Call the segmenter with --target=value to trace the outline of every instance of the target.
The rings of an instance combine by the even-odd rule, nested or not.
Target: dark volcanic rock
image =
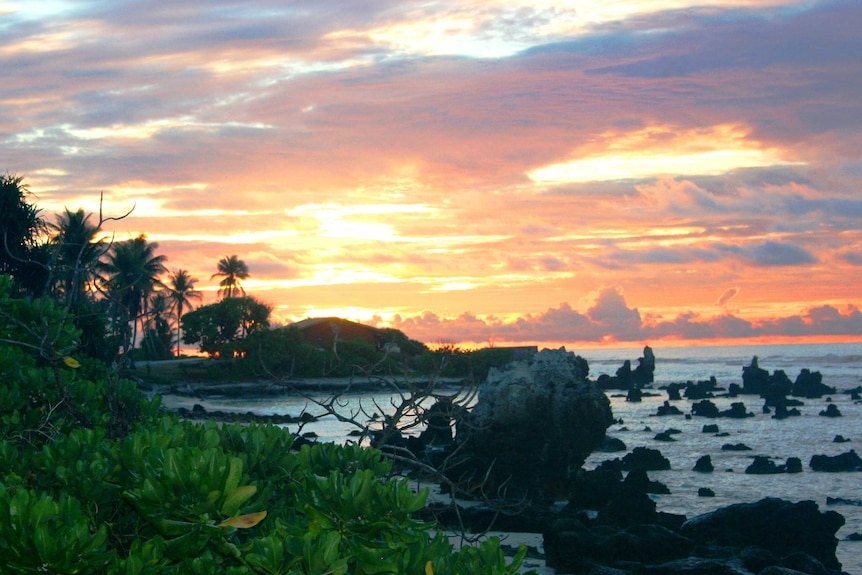
[[[649,493],[669,493],[667,487],[660,482],[650,481],[645,471],[641,470],[631,471],[623,480],[618,459],[614,462],[591,471],[580,470],[573,481],[572,494],[565,509],[567,514],[583,510],[599,511],[595,522],[605,525],[624,526],[638,523],[659,521],[659,515],[656,510],[656,503],[649,497]]]
[[[656,416],[684,415],[680,409],[675,406],[671,405],[669,401],[665,400],[662,405],[657,408]]]
[[[789,457],[786,462],[785,467],[787,473],[801,473],[803,470],[801,459],[797,457]]]
[[[755,456],[751,464],[746,468],[745,473],[748,474],[776,474],[784,472],[780,467],[775,464],[772,460],[765,456]]]
[[[590,529],[575,523],[553,525],[544,535],[544,545],[547,565],[554,568],[558,573],[601,573],[601,571],[590,571],[600,565],[618,565],[664,562],[688,556],[693,546],[691,541],[668,529],[658,525],[635,525],[623,530]],[[614,571],[603,571],[608,574]]]
[[[742,371],[743,389],[743,393],[750,394],[760,395],[764,393],[769,382],[769,376],[768,371],[759,367],[758,362],[758,357],[754,356],[749,366],[744,366]]]
[[[628,471],[637,470],[643,470],[647,471],[654,470],[666,470],[671,468],[670,462],[667,458],[663,456],[659,450],[643,447],[636,447],[633,451],[623,457],[622,462],[623,469]]]
[[[688,399],[695,400],[699,400],[714,397],[716,393],[722,391],[717,382],[715,377],[711,376],[709,380],[694,382],[689,381],[686,385],[685,390],[683,395]]]
[[[741,419],[754,416],[754,414],[746,411],[744,403],[740,402],[733,402],[728,410],[722,411],[718,414],[722,417]]]
[[[791,395],[796,397],[815,398],[819,398],[824,395],[836,393],[836,389],[822,383],[822,374],[818,371],[812,372],[806,368],[801,370],[794,383],[791,390]]]
[[[746,474],[761,474],[798,473],[802,471],[802,464],[799,458],[792,457],[788,459],[786,463],[782,465],[777,465],[769,458],[765,456],[755,456],[753,461],[745,471]]]
[[[829,417],[833,418],[842,416],[842,414],[835,404],[829,404],[825,410],[819,412],[819,416]]]
[[[668,396],[668,400],[673,401],[681,400],[681,391],[685,388],[685,384],[679,383],[672,383],[667,386],[666,389]]]
[[[642,387],[653,383],[654,379],[654,373],[656,365],[656,359],[653,351],[649,346],[645,346],[643,352],[643,356],[638,359],[638,365],[631,374],[631,382],[634,387]]]
[[[477,403],[467,418],[459,422],[457,439],[463,446],[466,462],[462,477],[484,478],[486,492],[493,492],[505,486],[510,495],[524,494],[555,498],[568,495],[571,472],[581,467],[586,457],[604,441],[606,429],[614,422],[609,399],[596,385],[586,379],[581,366],[584,360],[562,348],[558,350],[542,350],[531,359],[514,362],[499,370],[492,368],[480,389]]]
[[[593,451],[609,453],[627,451],[627,448],[625,444],[621,439],[615,437],[607,436],[602,443]]]
[[[577,510],[589,509],[596,510],[605,506],[613,498],[619,494],[623,480],[623,475],[621,469],[606,465],[590,471],[579,470],[574,479],[568,505],[570,509]]]
[[[759,546],[781,557],[798,552],[803,552],[815,558],[829,569],[838,570],[841,566],[835,555],[838,540],[834,535],[844,523],[844,518],[835,511],[820,512],[813,500],[794,503],[774,498],[766,498],[754,503],[732,505],[688,520],[681,528],[680,534],[698,543],[709,545],[736,546]]]
[[[691,405],[691,410],[693,416],[701,416],[711,418],[717,418],[720,414],[718,407],[712,402],[707,399],[705,399]]]
[[[733,444],[728,443],[722,445],[721,450],[724,451],[749,451],[753,449],[743,443],[739,443]]]
[[[715,493],[712,489],[703,487],[702,487],[698,489],[698,496],[701,497],[715,497]]]
[[[862,471],[862,460],[854,450],[836,456],[818,455],[813,455],[810,460],[809,465],[814,471],[833,472],[843,472]]]
[[[683,522],[670,522],[652,510],[654,503],[644,496],[643,487],[648,481],[644,472],[627,478],[623,488],[614,480],[617,492],[594,521],[583,513],[549,522],[543,533],[547,565],[559,573],[578,573],[588,575],[764,575],[768,573],[784,575],[836,575],[841,566],[834,555],[838,542],[834,535],[844,522],[843,516],[833,511],[820,512],[813,501],[794,503],[770,497],[754,503],[733,505]],[[700,488],[699,496],[714,496],[709,488]],[[622,515],[615,516],[609,512],[611,508]]]
[[[664,442],[673,442],[677,440],[673,436],[674,434],[670,431],[664,431],[659,433],[654,436],[654,440]]]
[[[705,473],[709,473],[713,471],[714,467],[711,461],[711,456],[707,454],[700,457],[696,462],[693,468],[693,471]]]

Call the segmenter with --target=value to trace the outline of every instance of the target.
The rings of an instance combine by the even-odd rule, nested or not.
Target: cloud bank
[[[856,281],[862,261],[862,34],[862,4],[843,0],[731,0],[588,3],[513,1],[367,2],[331,0],[312,2],[92,2],[11,0],[0,5],[0,156],[3,169],[25,177],[42,212],[49,216],[68,208],[118,215],[135,206],[132,216],[108,229],[119,239],[145,233],[168,258],[169,268],[190,270],[211,299],[218,287],[209,280],[220,257],[236,253],[252,271],[245,288],[273,304],[281,322],[322,314],[410,322],[432,338],[527,337],[541,342],[575,332],[591,341],[790,334],[862,337],[853,311],[862,305]],[[610,284],[620,290],[582,301]],[[842,310],[831,319],[811,310]],[[435,323],[454,328],[431,332]]]

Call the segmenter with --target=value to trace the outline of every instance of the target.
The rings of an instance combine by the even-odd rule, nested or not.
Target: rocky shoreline
[[[492,373],[478,396],[488,422],[511,421],[495,431],[506,436],[503,442],[493,437],[482,444],[496,452],[473,458],[480,462],[502,462],[507,469],[525,471],[552,464],[559,466],[540,473],[506,474],[525,481],[505,484],[532,502],[518,514],[507,514],[484,504],[453,506],[451,501],[430,506],[425,512],[443,526],[464,526],[477,534],[489,530],[534,534],[530,564],[543,573],[605,575],[677,574],[754,575],[836,575],[843,573],[836,555],[838,530],[845,524],[844,516],[834,510],[821,511],[814,501],[764,497],[749,503],[733,504],[694,517],[657,511],[653,495],[668,489],[647,475],[662,464],[661,457],[637,448],[621,460],[612,460],[592,471],[579,470],[572,479],[568,496],[561,505],[541,496],[544,490],[560,491],[560,485],[540,479],[562,477],[583,463],[584,453],[571,451],[573,443],[567,439],[565,423],[577,415],[580,426],[575,434],[582,437],[607,428],[610,422],[590,383],[578,373],[578,358],[559,349],[509,371]],[[205,400],[217,397],[292,394],[302,389],[298,385],[234,384],[209,386],[192,386],[170,391]],[[750,419],[754,416],[741,403],[722,413],[708,399],[718,395],[714,380],[668,390],[668,401],[675,401],[674,392],[683,391],[689,401],[698,396],[695,416]],[[306,384],[304,392],[364,393],[385,389],[385,385],[336,380]],[[197,406],[183,414],[193,418],[269,421],[281,417],[284,423],[298,423],[298,417],[216,413]],[[784,466],[764,465],[765,459],[758,468],[745,473],[799,473],[796,460]],[[768,404],[778,419],[793,412],[773,393]],[[858,457],[845,456],[839,461],[829,458],[817,463],[830,464],[849,462],[860,470]],[[689,417],[665,402],[656,416],[673,415]],[[595,439],[577,449],[598,451]],[[562,414],[560,422],[553,421],[552,412]],[[538,414],[523,411],[530,406],[542,412]],[[628,401],[640,401],[646,394],[630,397]],[[478,429],[491,429],[490,425],[474,425]],[[786,381],[780,380],[781,391],[786,391]],[[667,438],[658,441],[674,441],[670,431]],[[754,361],[748,372],[758,369]]]

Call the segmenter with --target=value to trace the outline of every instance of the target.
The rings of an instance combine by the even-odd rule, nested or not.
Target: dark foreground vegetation
[[[364,573],[518,573],[524,552],[508,562],[495,539],[456,550],[431,521],[416,518],[426,503],[427,491],[414,492],[405,479],[392,475],[392,464],[378,450],[351,445],[317,444],[294,449],[295,436],[275,425],[224,425],[192,423],[161,411],[158,398],[147,400],[136,387],[100,360],[78,355],[80,333],[67,309],[46,298],[14,297],[11,278],[0,275],[0,553],[5,573],[213,574]]]
[[[49,225],[31,203],[21,177],[0,176],[0,555],[1,573],[148,575],[179,574],[331,574],[412,573],[423,574],[518,573],[526,550],[507,560],[497,539],[456,549],[431,520],[420,518],[429,491],[414,491],[381,451],[356,445],[298,445],[296,436],[272,424],[225,425],[193,423],[161,410],[158,396],[148,400],[123,374],[134,368],[138,329],[144,334],[138,353],[149,358],[172,357],[193,292],[193,279],[181,269],[168,275],[156,245],[141,237],[116,243],[99,239],[102,226],[112,218],[68,211]],[[268,307],[244,296],[236,280],[248,275],[234,256],[218,262],[225,307],[241,313],[228,314],[225,331],[214,353],[229,356],[228,371],[258,364],[261,377],[282,370],[283,378],[298,374],[297,366],[310,365],[333,373],[384,358],[362,356],[379,350],[343,347],[341,356],[302,363],[299,351],[309,352],[290,330],[268,330]],[[204,321],[192,337],[208,335]],[[245,312],[262,314],[254,326]]]

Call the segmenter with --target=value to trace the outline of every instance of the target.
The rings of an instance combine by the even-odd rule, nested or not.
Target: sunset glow
[[[329,314],[400,329],[417,340],[475,345],[676,345],[765,341],[862,341],[862,230],[862,118],[861,4],[834,0],[585,1],[576,3],[547,0],[368,3],[339,2],[157,3],[0,0],[0,60],[5,76],[0,93],[0,169],[23,177],[48,220],[67,207],[127,219],[105,222],[104,238],[115,241],[145,233],[166,257],[169,270],[189,269],[208,304],[217,297],[216,261],[234,253],[250,267],[244,290],[270,304],[279,324]]]

